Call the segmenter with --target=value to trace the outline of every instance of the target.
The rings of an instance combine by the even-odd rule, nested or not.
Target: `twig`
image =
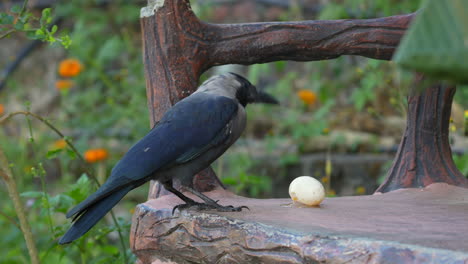
[[[34,40],[29,43],[25,45],[15,57],[14,61],[11,62],[7,64],[6,65],[4,69],[0,74],[0,91],[4,88],[7,82],[7,80],[15,71],[21,63],[35,48],[39,47],[42,42],[39,40]],[[56,17],[51,23],[48,27],[49,31],[55,25],[59,25],[62,23],[63,19],[62,17]]]
[[[50,201],[49,197],[46,192],[47,191],[46,187],[45,176],[46,173],[41,162],[39,165],[38,172],[37,172],[41,182],[42,194],[42,199],[46,200],[47,202],[46,212],[47,214],[47,219],[49,226],[51,234],[55,233],[53,231],[54,223],[53,225],[52,214],[50,208]]]
[[[0,119],[0,125],[1,125],[13,117],[17,115],[31,116],[42,122],[52,130],[59,136],[64,140],[71,149],[78,157],[83,164],[87,163],[81,154],[65,135],[46,119],[39,115],[28,111],[16,111],[18,112],[13,112]],[[120,242],[122,247],[122,251],[125,261],[127,261],[127,256],[125,242],[123,238],[122,230],[113,211],[111,209],[110,213],[117,230]],[[98,188],[100,187],[100,184],[96,177],[90,171],[86,164],[85,167],[85,172],[95,183]]]
[[[5,116],[4,118],[0,119],[0,125],[1,125],[13,117],[17,115],[31,116],[35,118],[43,123],[56,133],[58,136],[65,140],[66,143],[77,156],[83,164],[86,164],[86,162],[82,155],[80,153],[65,135],[46,119],[41,116],[29,111],[16,111],[18,112],[13,112]],[[99,187],[101,186],[100,185],[98,181],[95,177],[90,171],[86,165],[84,169],[86,174],[90,176],[97,185]]]
[[[31,263],[36,264],[40,264],[38,252],[36,247],[30,225],[27,220],[24,208],[22,202],[21,204],[20,196],[18,192],[15,180],[9,167],[9,163],[0,147],[0,166],[2,167],[0,170],[0,175],[3,179],[6,184],[10,198],[12,199],[15,210],[19,219],[20,224],[20,228],[24,236],[28,250],[31,259]]]
[[[8,36],[12,33],[16,31],[16,29],[10,29],[8,30],[4,33],[1,35],[0,34],[0,39],[2,39]]]
[[[26,13],[27,7],[29,0],[24,0],[21,10],[19,14],[20,18],[24,13],[25,11]]]
[[[0,74],[0,91],[5,87],[8,79],[14,72],[25,58],[37,47],[41,44],[41,40],[34,40],[24,46],[19,53],[15,57],[14,61],[11,62],[7,64]]]
[[[21,230],[21,228],[17,221],[11,217],[4,213],[0,211],[0,215],[6,218],[9,222],[15,226],[20,230]]]

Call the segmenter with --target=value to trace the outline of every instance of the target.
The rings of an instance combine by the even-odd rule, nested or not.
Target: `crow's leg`
[[[174,214],[175,210],[179,209],[178,210],[190,208],[194,207],[200,210],[214,209],[213,206],[210,206],[207,204],[197,202],[190,198],[186,196],[180,192],[172,186],[172,181],[168,181],[168,182],[163,183],[163,185],[166,189],[167,190],[179,197],[179,198],[185,202],[185,204],[180,204],[175,206],[172,210],[172,215]]]
[[[164,183],[163,184],[163,185],[166,189],[167,190],[174,194],[184,201],[185,203],[190,204],[197,204],[197,202],[190,198],[184,195],[173,187],[172,185],[172,181]]]
[[[204,201],[206,203],[201,203],[197,202],[190,198],[186,196],[172,186],[172,180],[167,182],[162,183],[165,188],[185,202],[185,204],[181,204],[174,207],[171,214],[174,214],[175,210],[179,209],[179,210],[193,207],[199,210],[210,210],[214,209],[218,211],[226,212],[241,211],[243,208],[250,209],[246,206],[235,207],[233,206],[223,206],[218,204],[217,202],[203,194],[189,187],[183,186],[181,187],[195,195]]]
[[[218,205],[218,201],[216,201],[196,190],[186,186],[181,187],[183,188],[195,195],[201,199],[205,202],[205,204],[201,204],[196,206],[201,210],[204,210],[215,209],[219,211],[227,212],[238,211],[242,211],[243,207],[244,208],[251,210],[246,206],[235,207],[231,205],[227,206],[223,206],[219,204]]]

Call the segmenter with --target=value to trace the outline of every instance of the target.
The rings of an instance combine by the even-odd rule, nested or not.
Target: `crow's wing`
[[[112,193],[130,185],[134,188],[146,182],[149,176],[159,169],[166,166],[188,162],[214,146],[218,145],[225,141],[228,135],[225,131],[231,120],[237,112],[238,106],[236,101],[226,97],[200,93],[195,93],[174,105],[163,117],[148,134],[133,146],[129,150],[113,169],[109,178],[99,189],[84,201],[68,212],[67,217],[73,216],[77,217],[89,206]]]

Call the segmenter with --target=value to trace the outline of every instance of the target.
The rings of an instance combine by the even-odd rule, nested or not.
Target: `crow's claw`
[[[235,207],[231,205],[225,206],[220,205],[217,203],[213,204],[201,203],[193,203],[195,204],[189,203],[191,204],[181,204],[174,207],[172,211],[172,214],[174,214],[175,210],[179,210],[180,211],[184,209],[193,208],[200,211],[207,210],[216,210],[220,212],[238,212],[245,208],[246,209],[251,210],[246,206]]]

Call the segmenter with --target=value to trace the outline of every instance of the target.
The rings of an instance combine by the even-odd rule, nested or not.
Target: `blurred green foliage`
[[[429,0],[415,19],[410,27],[394,57],[395,62],[404,68],[420,72],[441,79],[449,79],[461,83],[468,84],[468,78],[466,74],[468,68],[466,61],[468,58],[468,48],[467,44],[468,34],[466,27],[468,12],[468,6],[466,1],[461,0],[447,1]]]
[[[9,12],[0,12],[0,39],[8,37],[13,33],[24,32],[29,39],[36,39],[47,42],[52,43],[58,42],[67,48],[71,45],[71,40],[67,34],[63,34],[59,37],[57,37],[58,26],[53,23],[53,20],[51,8],[47,8],[43,9],[40,16],[36,16],[26,8],[28,1],[24,1],[23,4],[16,4],[11,6]]]
[[[111,156],[105,161],[84,165],[66,147],[61,151],[55,151],[58,138],[40,123],[31,120],[33,143],[27,139],[31,137],[26,120],[18,117],[5,128],[0,129],[1,140],[0,145],[10,159],[17,182],[27,207],[43,263],[124,263],[122,252],[114,231],[118,228],[107,219],[102,221],[85,236],[70,246],[58,246],[56,240],[71,224],[63,217],[66,211],[90,194],[95,189],[84,172],[89,167],[103,178],[108,175],[112,167],[130,146],[150,130],[146,99],[144,71],[142,60],[139,19],[141,3],[119,0],[103,5],[93,0],[61,2],[45,13],[45,24],[40,24],[43,31],[50,25],[52,16],[65,18],[66,22],[57,33],[55,28],[32,37],[52,42],[55,35],[69,36],[69,42],[64,36],[48,49],[61,49],[57,42],[72,44],[66,51],[66,57],[78,60],[84,66],[79,75],[71,78],[73,87],[58,92],[52,86],[49,93],[58,93],[57,103],[42,111],[59,128],[66,134],[81,153],[92,148],[106,148]],[[283,61],[240,68],[241,72],[259,87],[266,89],[281,101],[281,107],[258,105],[249,106],[247,132],[234,148],[248,151],[228,151],[214,166],[224,183],[238,194],[256,197],[270,197],[272,192],[272,177],[282,177],[285,171],[277,171],[278,175],[262,174],[254,170],[260,163],[252,142],[260,138],[267,154],[274,154],[288,146],[287,150],[274,161],[283,168],[298,163],[301,155],[309,153],[308,144],[311,138],[325,135],[337,127],[347,126],[350,120],[342,120],[345,124],[333,124],[330,120],[346,111],[353,113],[365,113],[379,119],[386,114],[379,110],[382,94],[391,109],[391,114],[405,115],[405,92],[411,81],[391,63],[356,57],[342,57],[334,60],[305,63],[287,62]],[[315,17],[321,19],[366,18],[414,12],[420,4],[420,0],[366,0],[344,1],[335,0],[327,2]],[[3,235],[0,245],[5,252],[1,263],[26,263],[28,259],[21,232],[6,218],[0,215],[0,229]],[[123,233],[128,237],[131,214],[130,209],[146,199],[146,188],[139,188],[116,207]],[[21,80],[12,80],[6,93],[0,95],[0,102],[25,101],[28,93],[27,87],[21,87]],[[209,22],[216,15],[215,7],[191,1],[196,14]],[[281,20],[292,20],[304,15],[300,7],[295,6],[279,15]],[[315,103],[307,103],[297,94],[301,91],[309,91],[316,95]],[[15,215],[11,203],[3,202],[0,211],[13,219]],[[465,89],[455,96],[459,104],[466,105],[468,97]],[[466,156],[455,158],[466,174],[467,163]],[[3,12],[2,22],[11,25],[11,12]],[[3,201],[9,201],[5,192],[0,192]],[[213,68],[202,79],[218,70]],[[25,24],[18,31],[30,27]],[[32,108],[37,103],[31,100]],[[128,263],[135,261],[132,256]]]
[[[465,175],[468,179],[468,154],[463,154],[465,155],[454,155],[454,161],[456,165],[459,169],[463,175]]]

